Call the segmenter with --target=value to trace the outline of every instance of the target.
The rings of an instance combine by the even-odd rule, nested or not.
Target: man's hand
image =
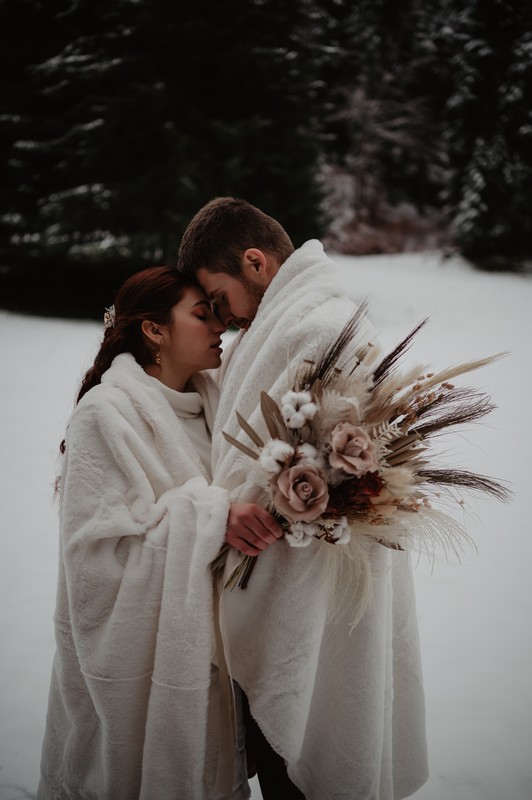
[[[273,517],[262,507],[252,503],[232,503],[229,511],[225,539],[231,546],[247,555],[256,556],[283,535],[283,530]]]

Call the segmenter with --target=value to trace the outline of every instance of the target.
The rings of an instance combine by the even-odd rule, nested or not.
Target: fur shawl
[[[289,776],[309,800],[393,800],[411,795],[427,778],[424,703],[412,570],[407,555],[367,542],[372,578],[372,594],[362,619],[351,632],[350,625],[357,607],[355,573],[347,564],[341,550],[316,540],[307,548],[292,548],[281,539],[259,556],[248,587],[224,592],[223,607],[233,675],[248,697],[252,714],[271,744],[287,763]],[[281,268],[267,290],[249,331],[239,335],[222,368],[220,405],[215,421],[213,445],[213,483],[228,490],[233,498],[264,502],[253,483],[249,459],[222,439],[221,430],[249,444],[234,417],[237,409],[261,435],[266,434],[258,404],[261,389],[278,399],[292,385],[297,365],[319,352],[335,338],[356,307],[346,295],[335,264],[325,256],[320,242],[311,240],[293,254]]]
[[[208,486],[203,466],[184,429],[155,381],[148,377],[128,353],[117,357],[99,385],[86,394],[73,412],[67,432],[60,503],[60,559],[55,621],[57,649],[53,667],[38,800],[159,800],[172,797],[199,800],[218,797],[213,789],[218,747],[217,695],[216,672],[211,675],[214,647],[211,564],[224,540],[229,494],[222,488]],[[194,387],[204,396],[207,418],[216,405],[217,392],[209,377],[200,374]],[[248,797],[236,774],[234,798]]]

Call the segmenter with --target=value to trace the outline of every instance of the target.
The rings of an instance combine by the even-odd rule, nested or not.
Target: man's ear
[[[251,272],[251,277],[254,278],[260,277],[261,278],[266,276],[267,268],[267,257],[261,250],[254,248],[247,248],[243,255],[243,265],[245,273],[249,278]]]
[[[144,320],[141,325],[141,329],[143,333],[149,341],[158,347],[160,345],[162,337],[162,332],[159,325],[149,320]]]

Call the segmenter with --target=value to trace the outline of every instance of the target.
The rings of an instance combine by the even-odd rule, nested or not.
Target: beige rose
[[[345,472],[359,477],[368,472],[377,470],[379,465],[375,457],[375,446],[366,432],[363,428],[343,422],[337,425],[332,432],[331,437],[332,451],[329,456],[329,463],[334,468],[341,469]]]
[[[283,470],[270,481],[273,502],[278,511],[290,521],[300,521],[309,522],[317,518],[326,509],[329,499],[327,483],[322,473],[314,466],[302,464],[298,464]]]

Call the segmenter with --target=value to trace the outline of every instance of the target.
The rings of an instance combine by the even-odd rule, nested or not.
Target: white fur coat
[[[316,540],[307,548],[292,548],[282,539],[259,556],[248,587],[224,592],[223,603],[233,676],[248,696],[251,712],[271,744],[287,762],[289,776],[309,800],[395,800],[412,794],[427,778],[424,702],[412,570],[407,556],[372,543],[368,547],[374,582],[370,601],[361,621],[350,634],[350,623],[354,615],[355,589],[349,582],[350,570],[343,570],[341,549]],[[222,368],[221,395],[213,436],[213,483],[230,491],[231,498],[264,501],[254,486],[250,460],[220,436],[222,429],[249,445],[237,422],[235,409],[268,439],[258,405],[262,388],[278,399],[291,385],[300,359],[313,357],[335,338],[356,307],[346,295],[337,269],[317,240],[308,241],[286,261],[267,290],[249,331],[239,335]]]
[[[98,386],[85,395],[73,413],[68,428],[62,478],[59,575],[55,620],[57,647],[52,676],[38,800],[165,800],[169,798],[196,800],[219,797],[214,790],[218,738],[216,670],[210,673],[214,647],[211,564],[224,540],[229,494],[222,488],[208,486],[203,465],[165,396],[129,354],[118,355]],[[217,391],[207,376],[199,375],[195,387],[204,396],[207,419],[217,400]],[[246,780],[236,767],[234,799],[249,797]]]

